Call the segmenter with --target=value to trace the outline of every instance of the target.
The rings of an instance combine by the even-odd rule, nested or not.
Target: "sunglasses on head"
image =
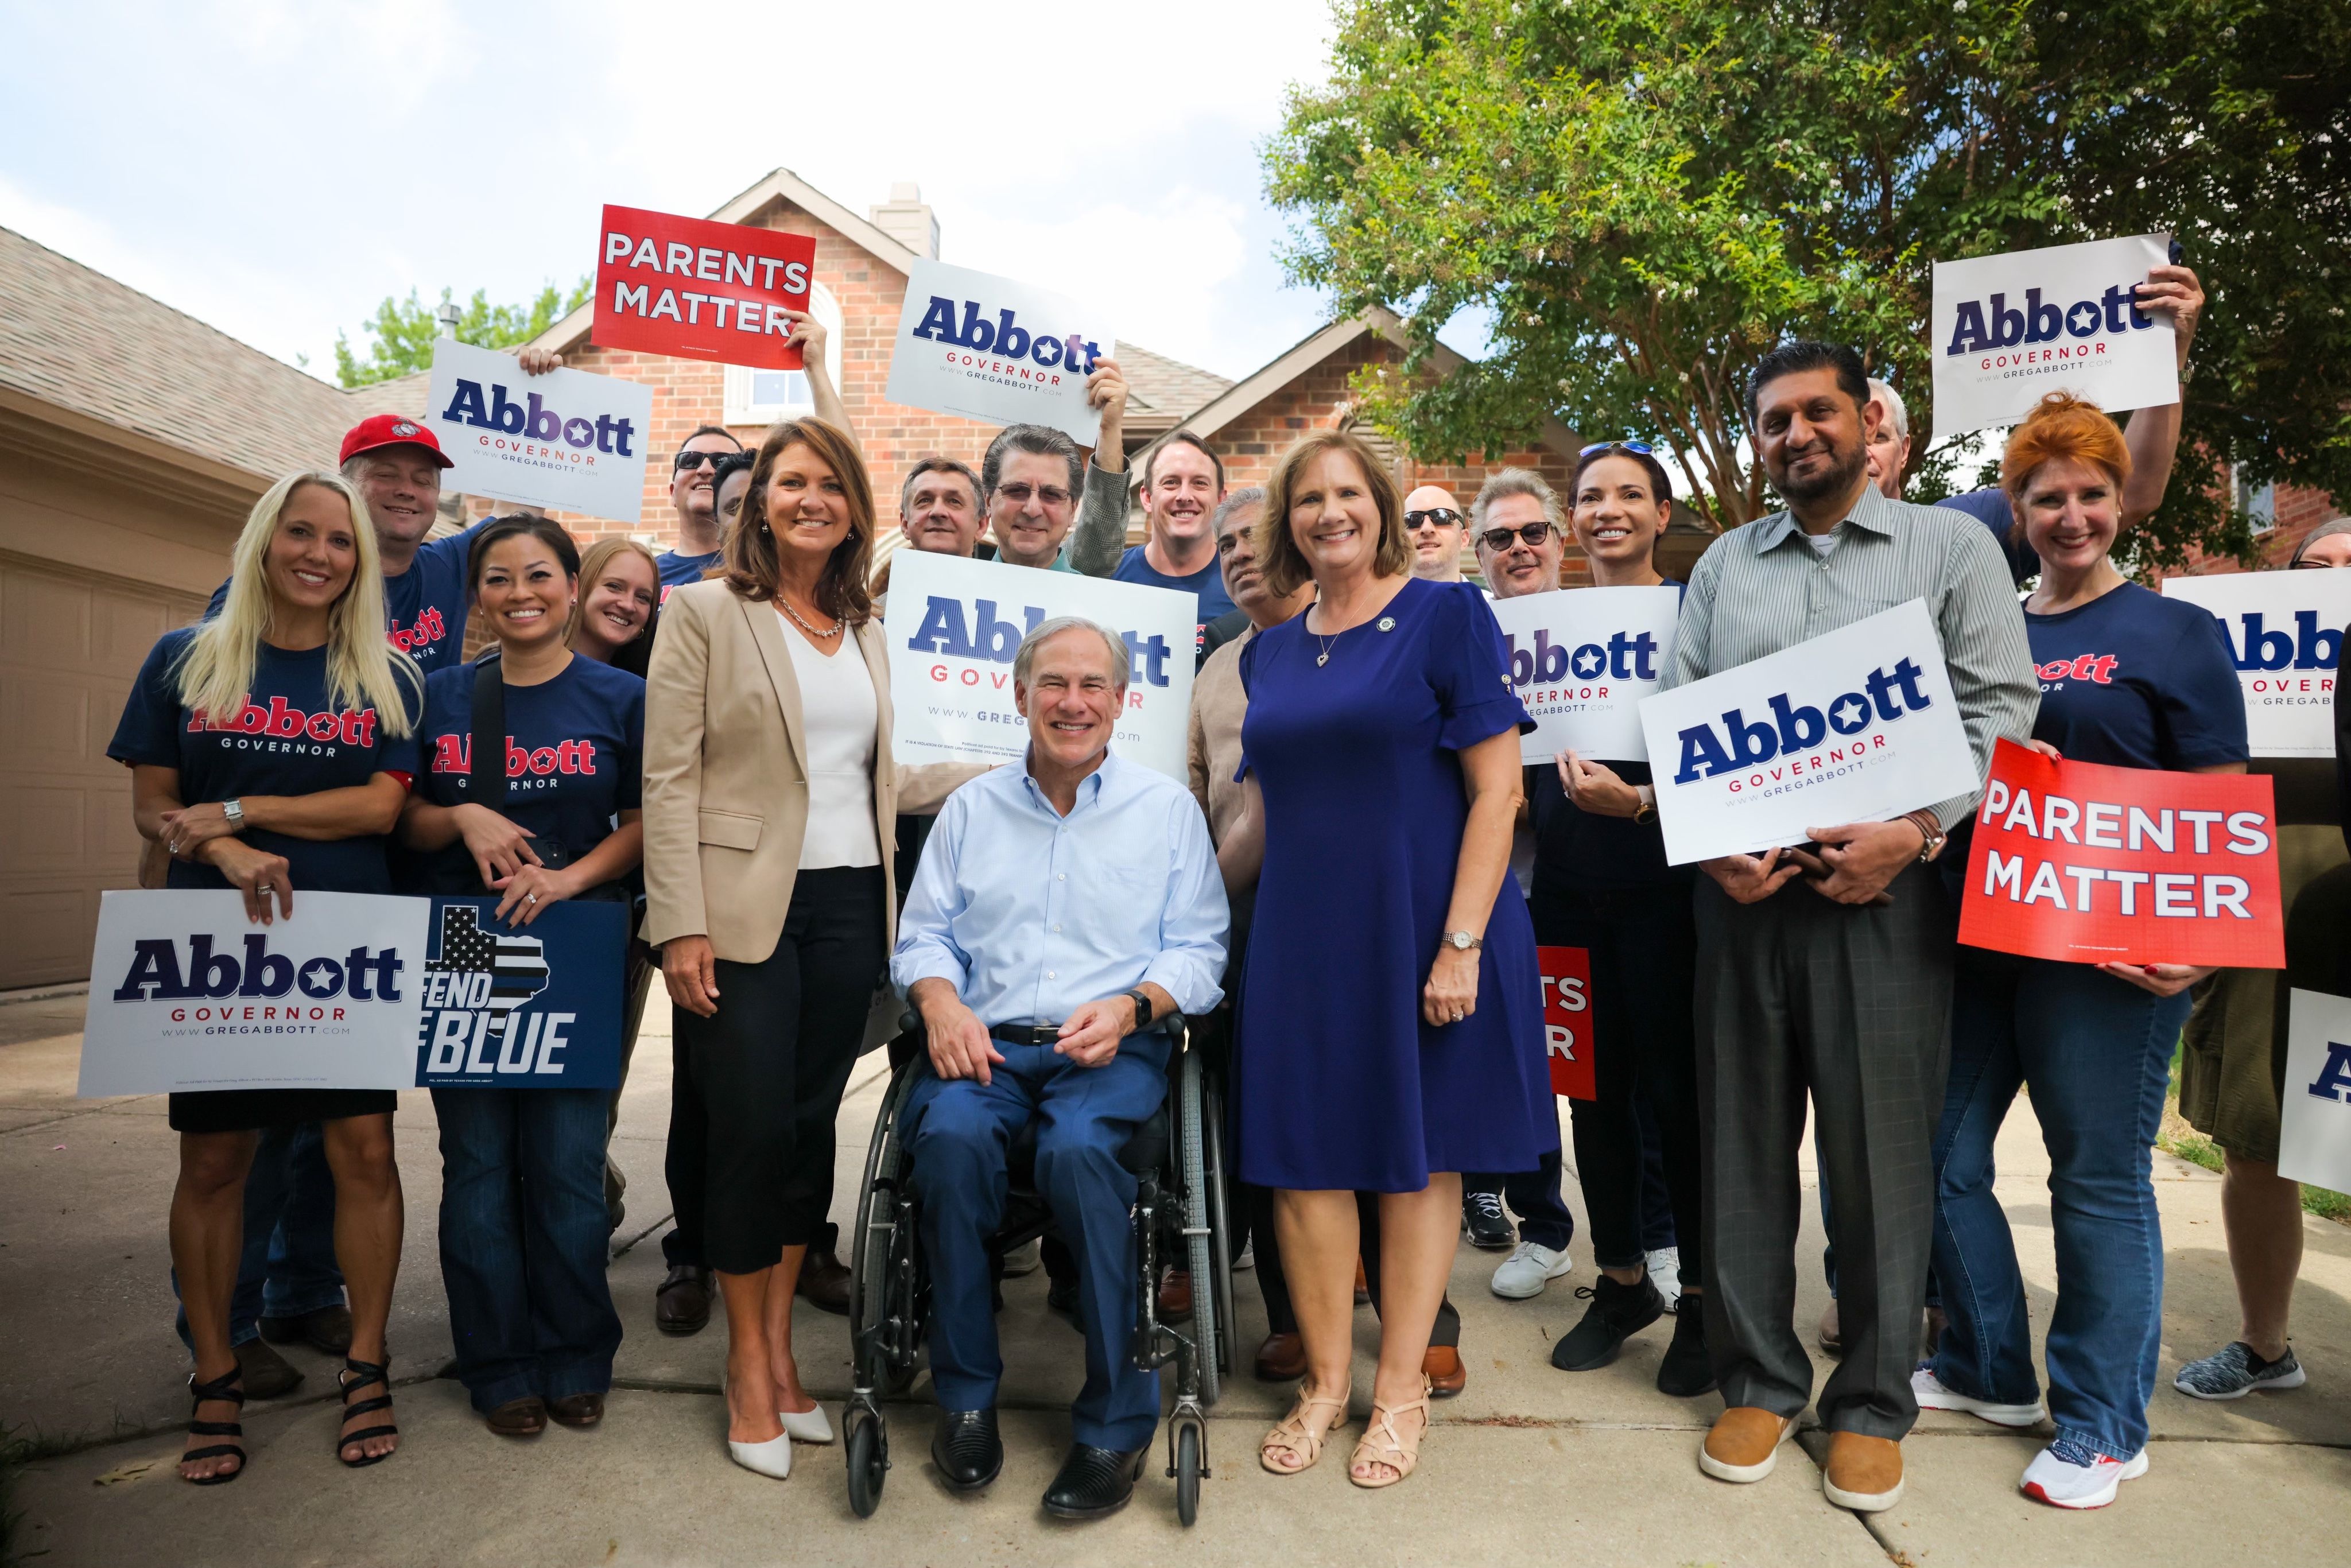
[[[1462,514],[1452,508],[1438,507],[1406,511],[1402,515],[1406,531],[1416,531],[1425,526],[1449,528],[1459,526]]]
[[[1627,440],[1597,443],[1584,446],[1579,453],[1579,458],[1589,457],[1594,454],[1611,451],[1624,451],[1646,455],[1653,455],[1653,448],[1646,443]]]
[[[688,450],[680,452],[674,460],[674,470],[679,472],[706,465],[714,468],[724,459],[736,455],[732,453],[696,452]]]
[[[1528,524],[1518,528],[1498,528],[1486,530],[1480,537],[1480,541],[1489,551],[1499,553],[1511,548],[1515,541],[1532,547],[1540,546],[1552,530],[1548,519]]]

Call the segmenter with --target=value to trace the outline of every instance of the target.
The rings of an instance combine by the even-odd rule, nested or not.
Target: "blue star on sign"
[[[1580,678],[1590,679],[1604,674],[1605,659],[1603,650],[1597,644],[1585,644],[1576,651],[1571,661],[1573,673]]]
[[[321,998],[332,996],[340,989],[343,977],[340,966],[324,957],[314,959],[303,967],[298,977],[298,983],[306,996]]]
[[[1869,715],[1868,704],[1858,695],[1849,693],[1834,704],[1831,712],[1831,719],[1841,733],[1851,733],[1866,724]]]

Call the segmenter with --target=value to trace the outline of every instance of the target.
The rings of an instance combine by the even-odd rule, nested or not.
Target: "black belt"
[[[1061,1038],[1059,1025],[1033,1026],[1006,1024],[992,1027],[989,1032],[992,1038],[1016,1044],[1029,1046],[1050,1046],[1058,1044]]]

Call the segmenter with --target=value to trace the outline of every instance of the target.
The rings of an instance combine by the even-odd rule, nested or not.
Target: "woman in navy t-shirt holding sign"
[[[2028,1086],[2048,1149],[2059,1289],[2046,1339],[2053,1442],[2031,1462],[2020,1484],[2028,1496],[2064,1508],[2098,1508],[2147,1469],[2147,1408],[2158,1364],[2163,1258],[2149,1155],[2165,1102],[2170,1060],[2189,1009],[2188,988],[2212,971],[2183,965],[2097,965],[2020,957],[1962,947],[1953,1014],[1951,1077],[1934,1153],[1938,1186],[1933,1265],[1949,1322],[1933,1360],[1912,1380],[1921,1407],[1968,1411],[2006,1427],[2033,1426],[2041,1416],[2024,1291],[2006,1220],[1992,1187],[1994,1139],[2021,1082]],[[2043,692],[2032,746],[2078,762],[2176,771],[2242,772],[2249,754],[2243,706],[2231,651],[2214,617],[2126,581],[2109,559],[2130,462],[2120,431],[2095,405],[2052,392],[2010,437],[2001,482],[2043,573],[2024,613]]]
[[[567,531],[544,517],[496,518],[476,535],[468,563],[474,609],[499,640],[496,653],[430,677],[420,739],[423,766],[401,829],[433,891],[497,897],[495,918],[526,929],[548,904],[581,897],[626,898],[643,852],[639,802],[644,682],[567,647],[567,624],[580,589],[580,554]],[[493,1433],[519,1438],[542,1432],[548,1418],[581,1427],[600,1422],[622,1329],[608,1287],[603,1165],[609,1092],[600,1088],[462,1086],[433,1089],[444,1166],[439,1245],[460,1376]],[[498,710],[493,732],[476,737],[476,685],[494,681]],[[499,799],[477,799],[475,748],[495,747],[480,777],[502,785]]]
[[[373,534],[356,490],[334,474],[305,472],[280,481],[259,500],[238,539],[223,612],[198,627],[166,633],[141,668],[107,754],[133,768],[133,811],[139,832],[171,854],[169,887],[237,890],[256,925],[292,913],[297,891],[390,893],[384,842],[402,810],[415,763],[413,716],[422,684],[414,664],[383,640],[383,587]],[[246,1458],[235,1416],[245,1396],[228,1324],[243,1227],[243,1186],[261,1128],[321,1120],[338,1207],[337,1256],[348,1286],[352,1324],[338,1458],[351,1467],[375,1463],[396,1448],[383,1337],[402,1239],[402,1202],[392,1143],[392,1091],[294,1089],[172,1093],[169,1123],[183,1137],[171,1226],[173,1262],[197,1362],[190,1385],[197,1402],[180,1474],[196,1484],[221,1484],[242,1473]]]

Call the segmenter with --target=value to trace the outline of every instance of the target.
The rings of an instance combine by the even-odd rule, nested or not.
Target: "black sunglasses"
[[[1582,447],[1578,458],[1588,457],[1596,453],[1611,451],[1623,451],[1638,454],[1646,456],[1654,455],[1652,447],[1645,443],[1627,440],[1597,443]]]
[[[1416,531],[1424,526],[1456,527],[1461,523],[1462,516],[1457,509],[1440,507],[1407,511],[1403,514],[1404,523],[1407,531]]]
[[[1532,548],[1541,545],[1552,530],[1548,519],[1529,524],[1518,528],[1499,528],[1486,530],[1480,537],[1480,541],[1489,551],[1500,552],[1510,548],[1515,540]]]
[[[701,466],[706,464],[715,469],[723,460],[737,455],[734,453],[696,452],[688,450],[680,452],[674,461],[674,471],[681,472]]]

